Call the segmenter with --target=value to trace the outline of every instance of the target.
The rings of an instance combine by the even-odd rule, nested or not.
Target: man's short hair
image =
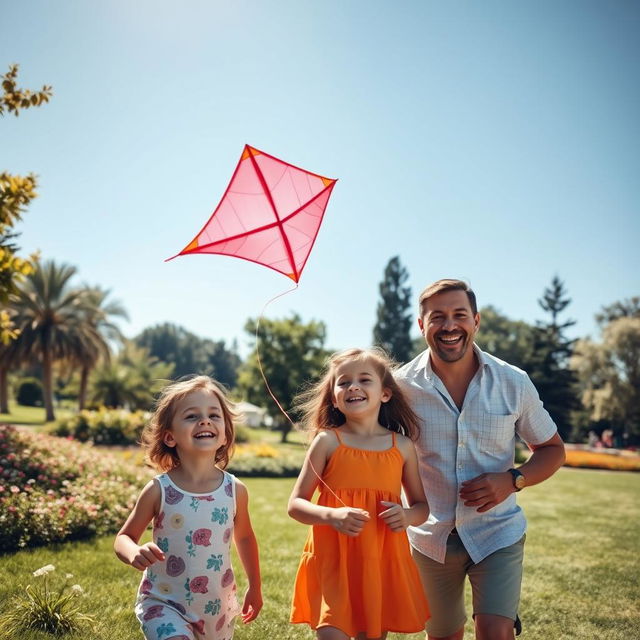
[[[427,286],[420,295],[419,300],[419,310],[421,319],[425,313],[426,302],[433,296],[444,292],[457,290],[464,291],[467,295],[472,312],[474,316],[477,314],[477,306],[475,294],[469,285],[465,281],[454,279],[441,279]]]

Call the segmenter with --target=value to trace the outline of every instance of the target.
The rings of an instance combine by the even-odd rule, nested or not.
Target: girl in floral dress
[[[256,618],[262,606],[258,548],[248,513],[248,494],[245,485],[224,470],[229,460],[234,440],[234,412],[223,388],[208,376],[198,376],[169,385],[162,393],[153,416],[143,432],[142,440],[151,464],[163,472],[146,485],[129,517],[117,535],[114,546],[117,558],[143,572],[135,612],[146,640],[230,640],[233,635],[234,619],[239,613],[246,624]],[[230,561],[230,545],[233,538],[248,579],[248,586],[242,608],[237,604],[234,574]],[[153,541],[139,545],[139,539],[153,520]]]

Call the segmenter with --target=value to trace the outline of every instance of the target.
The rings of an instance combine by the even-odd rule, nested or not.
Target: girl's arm
[[[429,515],[429,508],[419,473],[416,451],[412,441],[408,438],[398,435],[398,446],[404,458],[402,481],[404,491],[409,507],[405,508],[397,504],[383,501],[382,504],[388,508],[379,515],[393,531],[404,531],[409,526],[417,526],[426,521]]]
[[[163,561],[165,556],[161,549],[153,542],[148,542],[140,546],[138,542],[148,525],[157,514],[159,509],[161,497],[161,490],[157,480],[152,480],[143,489],[131,513],[125,523],[116,536],[114,547],[115,553],[120,560],[141,571],[158,561]]]
[[[248,508],[248,491],[242,482],[235,480],[236,488],[236,511],[234,523],[234,541],[248,580],[248,587],[244,599],[242,610],[243,623],[248,623],[257,617],[263,605],[259,559],[259,554],[257,542],[251,523]]]
[[[330,525],[339,532],[353,537],[359,535],[364,525],[369,519],[369,515],[365,510],[349,507],[333,508],[315,504],[311,499],[320,482],[320,478],[331,455],[337,446],[336,438],[328,432],[320,432],[311,444],[300,473],[292,491],[288,505],[288,513],[291,517],[304,524],[317,525]]]

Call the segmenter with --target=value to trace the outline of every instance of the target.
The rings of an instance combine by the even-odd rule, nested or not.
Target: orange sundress
[[[369,451],[346,446],[336,432],[339,444],[324,469],[323,480],[346,505],[366,510],[371,516],[358,537],[351,537],[338,533],[332,526],[316,525],[311,527],[297,572],[290,620],[294,623],[307,623],[314,629],[326,626],[335,627],[352,637],[364,632],[368,638],[377,638],[385,632],[412,633],[422,631],[430,614],[418,572],[411,554],[406,532],[394,533],[377,515],[386,509],[379,501],[400,502],[401,483],[404,460],[392,433],[392,447],[382,451]],[[318,504],[331,507],[345,506],[321,483]]]

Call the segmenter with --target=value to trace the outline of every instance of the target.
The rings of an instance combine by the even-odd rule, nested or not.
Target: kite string
[[[267,390],[269,394],[281,412],[289,422],[295,431],[296,425],[281,404],[272,391],[268,382],[261,363],[259,341],[259,330],[260,324],[267,306],[279,298],[298,289],[298,283],[294,287],[278,294],[266,302],[263,307],[257,322],[255,334],[257,363]],[[307,460],[313,472],[318,479],[343,506],[347,506],[323,479],[314,467],[309,456],[307,456]]]

